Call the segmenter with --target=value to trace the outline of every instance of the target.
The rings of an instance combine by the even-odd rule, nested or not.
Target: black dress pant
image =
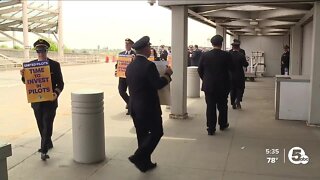
[[[135,157],[141,161],[145,163],[147,163],[151,162],[151,155],[158,144],[160,140],[163,135],[162,119],[160,115],[160,117],[152,117],[151,119],[145,118],[137,118],[133,116],[133,119],[136,130],[138,145],[138,147],[134,154]]]
[[[127,85],[126,78],[121,78],[120,76],[119,80],[118,89],[119,93],[122,98],[126,103],[128,106],[129,104],[129,95],[127,93],[127,87],[128,87]]]
[[[220,126],[221,127],[226,126],[226,125],[228,122],[228,108],[227,104],[228,100],[227,101],[228,96],[228,93],[226,92],[214,93],[205,92],[205,98],[207,106],[206,114],[207,120],[207,128],[212,131],[216,130],[217,116],[216,109],[218,109],[219,113],[218,119],[218,123]]]
[[[41,152],[43,153],[47,153],[48,151],[48,147],[52,146],[52,142],[51,138],[53,131],[53,124],[56,113],[56,108],[58,107],[48,106],[40,106],[36,108],[33,108],[35,117],[36,117],[38,127],[41,137]]]
[[[289,75],[289,67],[281,66],[281,75],[285,75],[285,69],[286,67]]]
[[[230,93],[231,105],[232,105],[237,101],[242,102],[243,95],[244,91],[244,88],[238,87],[234,87],[232,88],[231,89]]]

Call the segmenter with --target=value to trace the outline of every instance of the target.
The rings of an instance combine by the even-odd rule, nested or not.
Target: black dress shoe
[[[53,147],[53,145],[51,144],[49,145],[48,146],[48,150],[52,149]],[[38,152],[42,152],[42,149],[40,148],[39,147]]]
[[[134,164],[136,167],[138,169],[142,172],[144,173],[145,172],[151,167],[150,165],[138,159],[133,155],[128,158],[130,162]],[[154,166],[152,169],[155,168]]]
[[[225,124],[227,125],[220,126],[220,130],[222,131],[226,130],[229,126],[229,123]]]
[[[234,109],[236,109],[237,108],[236,104],[233,104],[232,107]]]
[[[157,167],[157,163],[154,163],[150,162],[147,167],[147,170],[151,170]]]
[[[238,109],[241,109],[241,105],[239,101],[236,106]]]
[[[210,135],[211,136],[215,134],[215,129],[212,129],[208,128],[207,131],[209,136]]]
[[[46,153],[41,153],[41,158],[44,162],[45,161],[50,158],[49,155],[45,154]]]

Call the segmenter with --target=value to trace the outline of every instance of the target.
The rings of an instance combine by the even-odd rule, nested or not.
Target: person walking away
[[[198,70],[199,75],[202,80],[202,85],[201,89],[205,94],[205,99],[207,106],[206,112],[207,122],[207,129],[208,135],[214,135],[216,130],[217,117],[216,110],[217,108],[219,112],[218,122],[221,132],[229,127],[228,118],[228,109],[227,102],[228,96],[230,89],[230,82],[229,71],[233,71],[233,66],[231,57],[230,53],[221,50],[223,39],[223,37],[219,35],[216,35],[211,38],[211,42],[213,46],[213,49],[203,54],[200,59]]]
[[[136,131],[138,147],[133,155],[128,158],[142,173],[157,167],[157,163],[152,163],[151,159],[151,155],[163,135],[162,116],[161,118],[162,113],[158,94],[158,90],[170,83],[171,79],[172,71],[170,67],[167,67],[164,76],[160,77],[159,73],[154,62],[147,60],[151,53],[150,50],[150,39],[148,36],[144,36],[136,42],[133,46],[137,53],[135,58],[132,63],[128,66],[126,71],[127,83],[129,87],[130,99],[130,107],[131,115]]]

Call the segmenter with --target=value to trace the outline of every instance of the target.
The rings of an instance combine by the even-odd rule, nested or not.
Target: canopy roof
[[[267,1],[261,0],[262,1],[246,0],[227,0],[195,1],[191,0],[187,1],[175,1],[159,0],[159,5],[162,6],[168,7],[176,5],[187,5],[189,17],[213,27],[217,25],[225,27],[229,33],[239,35],[282,35],[287,34],[291,26],[304,23],[311,20],[312,16],[313,1],[306,1],[298,0],[300,1],[271,0]]]

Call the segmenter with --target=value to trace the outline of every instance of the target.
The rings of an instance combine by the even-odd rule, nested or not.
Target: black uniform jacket
[[[145,56],[137,55],[133,61],[128,65],[126,72],[126,77],[127,83],[129,87],[130,99],[130,103],[131,113],[132,117],[139,119],[146,119],[154,117],[159,117],[162,113],[160,105],[158,93],[157,91],[162,88],[170,82],[164,77],[160,77],[160,76],[155,64],[147,59]]]
[[[163,49],[165,50],[160,50],[160,60],[164,60],[167,61],[167,58],[168,54],[167,50]]]
[[[53,91],[59,96],[62,91],[64,87],[64,83],[60,65],[59,62],[57,62],[48,58],[50,69],[51,76],[52,86]],[[58,103],[57,99],[54,101],[47,101],[34,103],[30,103],[33,108],[39,108],[41,104],[41,106],[47,106],[55,108],[58,107]],[[23,78],[22,76],[22,81],[25,82],[24,76]],[[30,62],[34,62],[39,60],[34,60]]]
[[[229,72],[234,70],[232,69],[234,69],[230,53],[223,51],[219,49],[213,49],[213,50],[206,52],[201,56],[198,68],[198,72],[200,77],[203,81],[201,90],[208,93],[220,93],[229,92],[230,88],[230,77]]]
[[[289,51],[285,52],[284,52],[281,57],[281,67],[285,67],[289,68],[289,63],[290,55]]]
[[[236,86],[234,87],[244,88],[245,86],[245,77],[244,70],[243,68],[248,66],[249,65],[245,57],[241,52],[237,51],[230,51],[231,54],[234,67],[234,71],[231,74],[232,85]]]

